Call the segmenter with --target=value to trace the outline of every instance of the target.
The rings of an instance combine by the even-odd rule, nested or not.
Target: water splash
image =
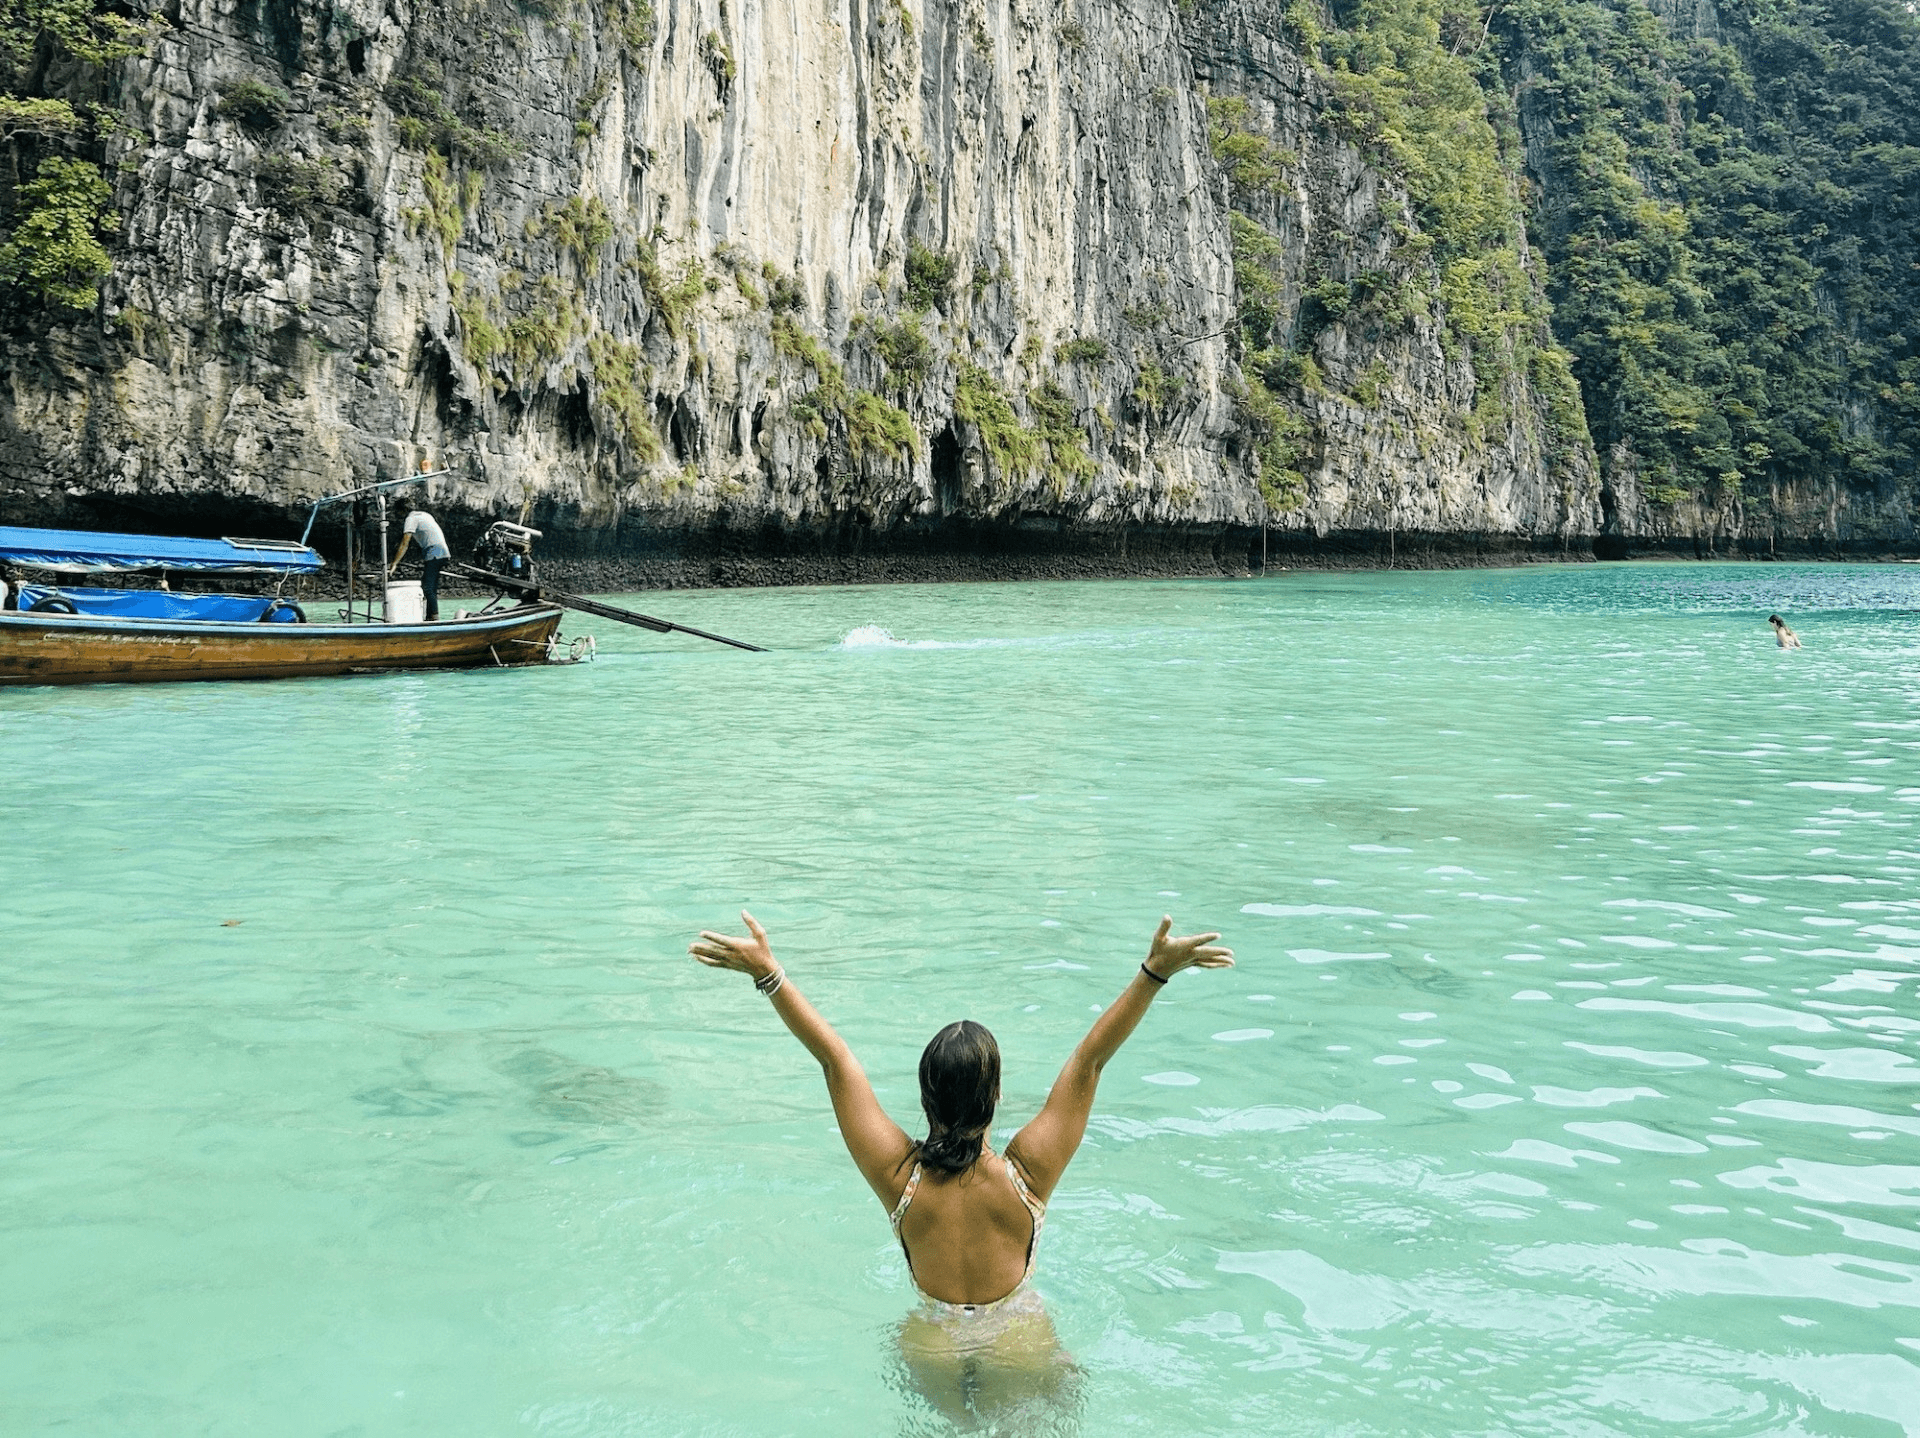
[[[876,624],[865,624],[850,630],[842,639],[838,647],[842,649],[853,649],[883,647],[905,647],[906,642],[896,638],[883,626]]]

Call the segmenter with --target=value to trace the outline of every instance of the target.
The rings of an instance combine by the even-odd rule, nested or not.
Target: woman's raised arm
[[[1170,938],[1171,917],[1163,917],[1144,963],[1117,1000],[1102,1012],[1061,1071],[1042,1110],[1008,1145],[1007,1154],[1021,1165],[1033,1190],[1043,1202],[1049,1197],[1081,1143],[1102,1070],[1141,1021],[1156,995],[1174,974],[1190,966],[1217,968],[1232,966],[1232,950],[1215,945],[1218,932]]]
[[[765,930],[743,909],[742,916],[751,937],[731,937],[705,930],[688,951],[705,965],[748,973],[762,992],[768,994],[780,1019],[821,1065],[841,1135],[852,1158],[883,1205],[891,1210],[904,1186],[903,1166],[912,1146],[905,1132],[886,1115],[851,1049],[786,976],[772,954]]]

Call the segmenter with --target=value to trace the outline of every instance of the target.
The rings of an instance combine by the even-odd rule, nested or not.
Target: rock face
[[[1257,0],[1189,13],[1164,0],[1070,7],[993,0],[598,0],[333,0],[168,0],[148,55],[125,63],[118,91],[128,134],[108,144],[121,222],[98,315],[14,317],[0,369],[0,520],[285,534],[318,495],[440,464],[429,491],[458,544],[488,517],[522,517],[546,530],[549,562],[608,584],[1034,572],[1238,569],[1262,549],[1587,551],[1603,520],[1585,438],[1556,442],[1524,374],[1508,374],[1492,426],[1472,364],[1449,349],[1433,304],[1393,320],[1323,324],[1311,342],[1324,382],[1285,397],[1303,421],[1299,490],[1277,495],[1247,434],[1232,213],[1252,212],[1285,249],[1284,322],[1293,326],[1314,276],[1348,280],[1396,266],[1394,243],[1419,229],[1408,196],[1330,122],[1326,86],[1285,41],[1278,11]],[[1299,160],[1284,186],[1254,205],[1234,196],[1210,145],[1208,98],[1246,96],[1251,119]]]
[[[1233,198],[1237,208],[1279,245],[1270,265],[1283,277],[1275,331],[1299,355],[1311,358],[1319,381],[1295,387],[1290,397],[1312,427],[1305,501],[1277,522],[1320,538],[1340,534],[1362,548],[1392,552],[1395,534],[1410,536],[1413,554],[1443,535],[1454,549],[1475,536],[1504,537],[1550,552],[1587,551],[1602,522],[1596,466],[1582,423],[1556,437],[1545,399],[1519,366],[1476,364],[1467,345],[1451,334],[1440,274],[1419,244],[1422,227],[1408,190],[1366,157],[1340,109],[1332,80],[1288,40],[1288,5],[1275,0],[1215,0],[1197,13],[1185,33],[1196,77],[1214,99],[1239,106],[1231,125],[1268,143],[1279,160],[1280,182]],[[1397,291],[1397,304],[1359,302],[1316,329],[1307,313],[1310,289],[1330,285],[1346,296]],[[1512,237],[1527,286],[1539,292],[1521,223]],[[1542,318],[1530,327],[1549,346],[1552,338]]]

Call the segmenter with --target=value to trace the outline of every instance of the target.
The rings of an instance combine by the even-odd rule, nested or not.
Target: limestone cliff
[[[1555,330],[1571,349],[1604,479],[1602,552],[1913,555],[1920,540],[1920,241],[1920,19],[1903,0],[1788,0],[1756,7],[1731,0],[1525,0],[1488,11],[1482,40],[1512,98],[1517,145],[1532,182],[1532,237],[1549,260]]]
[[[103,144],[118,222],[96,312],[10,310],[0,377],[0,519],[284,533],[317,494],[443,462],[432,500],[459,532],[501,512],[542,525],[553,557],[612,582],[967,572],[991,555],[1111,569],[1239,567],[1261,547],[1397,543],[1547,550],[1587,545],[1601,523],[1592,450],[1541,381],[1524,227],[1511,232],[1510,313],[1467,337],[1416,203],[1323,70],[1301,59],[1276,8],[1247,0],[1182,12],[1169,0],[1068,7],[1016,0],[524,0],[167,0],[147,47],[100,82],[120,120]],[[1262,143],[1273,177],[1250,188],[1237,156]]]

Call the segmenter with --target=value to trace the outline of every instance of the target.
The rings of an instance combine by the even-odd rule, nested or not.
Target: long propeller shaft
[[[449,562],[443,572],[471,579],[524,599],[552,603],[576,611],[662,633],[677,632],[752,652],[766,652],[763,647],[571,594],[462,563]]]

